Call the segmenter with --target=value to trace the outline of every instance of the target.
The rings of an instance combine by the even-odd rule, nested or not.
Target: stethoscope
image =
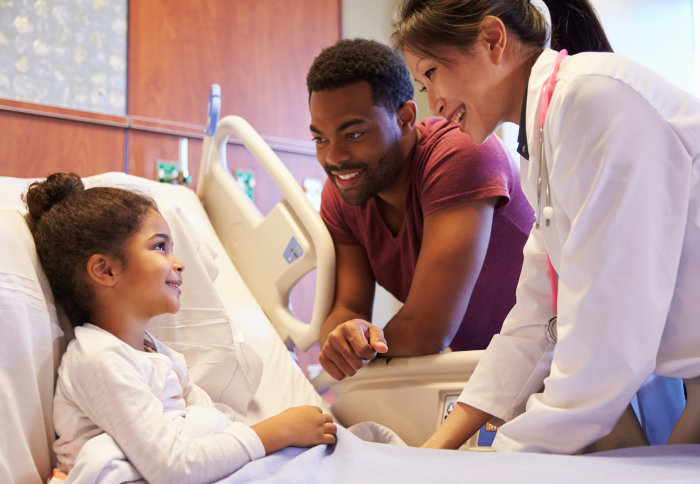
[[[551,195],[549,175],[545,157],[544,128],[546,116],[556,82],[556,77],[562,61],[568,54],[567,49],[562,49],[556,57],[551,75],[542,87],[540,98],[540,116],[539,120],[540,136],[540,162],[537,183],[537,207],[535,213],[535,228],[539,229],[542,215],[545,220],[545,226],[549,227],[553,212],[553,208],[551,204]],[[557,298],[558,292],[557,275],[547,254],[548,269],[552,293],[552,301],[553,317],[548,320],[546,327],[546,339],[552,343],[557,343]],[[542,194],[544,184],[544,206],[542,206]]]
[[[563,49],[559,53],[555,60],[554,66],[551,74],[547,81],[542,88],[540,98],[540,116],[539,120],[540,138],[540,159],[539,172],[537,180],[537,206],[535,216],[535,227],[539,229],[540,225],[541,216],[544,216],[546,226],[550,226],[550,221],[553,215],[553,208],[551,204],[551,196],[549,176],[545,156],[544,126],[548,109],[551,99],[556,81],[556,76],[558,72],[562,61],[568,54],[567,50]],[[542,200],[543,180],[544,182],[544,207],[542,207]]]

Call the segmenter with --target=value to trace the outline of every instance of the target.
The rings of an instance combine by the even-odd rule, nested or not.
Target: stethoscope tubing
[[[551,202],[551,196],[549,175],[545,155],[545,150],[544,127],[548,110],[553,92],[556,82],[556,76],[558,72],[562,61],[568,54],[567,49],[562,49],[556,57],[552,73],[543,86],[540,95],[540,115],[539,119],[540,139],[540,158],[539,171],[537,181],[537,206],[535,216],[535,227],[539,229],[542,216],[544,217],[546,226],[549,226],[553,213],[553,208]],[[544,184],[544,207],[542,207],[542,194]]]
[[[556,81],[556,76],[559,70],[561,63],[568,54],[567,49],[562,49],[557,56],[550,76],[543,86],[540,95],[540,115],[539,119],[540,141],[540,150],[539,171],[537,181],[537,205],[535,213],[535,228],[539,230],[541,217],[545,218],[545,226],[549,227],[553,212],[551,201],[550,179],[545,156],[545,150],[544,127],[548,110]],[[548,270],[552,294],[552,301],[553,317],[548,320],[545,333],[547,340],[554,344],[558,338],[556,325],[557,321],[557,307],[558,283],[557,274],[547,253]],[[544,185],[544,207],[542,207],[542,197],[543,183]]]

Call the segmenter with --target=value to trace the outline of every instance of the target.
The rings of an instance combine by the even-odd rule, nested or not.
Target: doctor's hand
[[[382,329],[362,319],[353,319],[340,324],[330,333],[321,350],[319,361],[323,368],[336,380],[341,380],[346,377],[354,375],[366,362],[375,359],[378,353],[385,353],[389,350]]]

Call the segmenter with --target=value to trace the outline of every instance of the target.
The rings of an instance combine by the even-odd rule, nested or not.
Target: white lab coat
[[[644,68],[614,54],[585,53],[566,58],[561,65],[545,125],[546,159],[549,170],[554,213],[550,226],[533,229],[525,248],[525,259],[514,308],[505,321],[501,334],[496,335],[458,400],[488,412],[505,421],[493,443],[495,450],[571,453],[608,434],[636,392],[651,374],[686,378],[700,376],[700,101]],[[546,50],[533,66],[528,86],[526,123],[530,160],[522,159],[521,182],[526,195],[535,208],[540,155],[539,112],[540,88],[551,73],[557,52]],[[558,316],[558,342],[555,347],[545,338],[545,325],[553,313],[545,250],[559,275]]]

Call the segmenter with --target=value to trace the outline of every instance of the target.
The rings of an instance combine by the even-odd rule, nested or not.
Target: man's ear
[[[89,259],[87,263],[87,272],[89,280],[98,285],[109,287],[113,287],[116,283],[117,280],[118,266],[112,257],[99,254],[94,254]]]
[[[397,122],[403,134],[405,135],[412,132],[416,122],[417,112],[416,102],[409,100],[399,107],[396,114],[397,118]]]
[[[481,22],[479,26],[479,40],[485,42],[489,50],[489,55],[493,61],[497,64],[501,62],[507,41],[507,31],[505,26],[500,18],[493,16],[486,16]]]

